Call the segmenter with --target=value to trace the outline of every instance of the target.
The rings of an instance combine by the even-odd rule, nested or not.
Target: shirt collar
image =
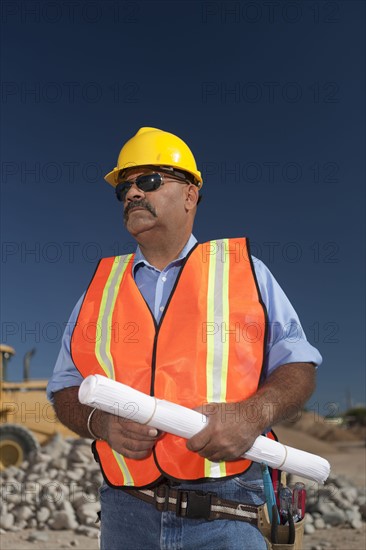
[[[182,250],[178,258],[177,258],[170,263],[169,266],[174,264],[179,265],[184,259],[195,245],[197,241],[193,234],[191,234],[186,244]],[[136,250],[135,256],[133,264],[133,275],[135,276],[136,269],[144,265],[151,268],[157,269],[149,263],[145,258],[139,246],[138,246]]]

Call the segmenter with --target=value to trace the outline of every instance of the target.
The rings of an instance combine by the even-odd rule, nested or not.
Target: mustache
[[[143,208],[147,210],[155,217],[157,217],[156,211],[155,210],[151,204],[145,199],[143,199],[136,201],[132,201],[128,203],[124,210],[124,220],[126,221],[128,218],[129,213],[132,209],[136,207]]]

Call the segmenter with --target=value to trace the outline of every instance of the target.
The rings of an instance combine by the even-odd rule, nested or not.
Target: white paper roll
[[[156,403],[154,398],[136,390],[100,375],[92,375],[84,379],[79,389],[79,402],[104,410],[104,411],[124,418],[133,420],[142,424],[148,423],[153,416],[156,408]]]
[[[79,390],[79,399],[81,403],[94,407],[130,420],[151,426],[163,431],[188,439],[203,429],[207,424],[207,417],[200,413],[179,405],[147,395],[125,385],[100,375],[90,375],[82,383]],[[276,468],[322,483],[328,478],[330,471],[329,462],[319,456],[287,446],[263,436],[258,436],[252,447],[242,456],[259,463],[264,462],[271,467]]]

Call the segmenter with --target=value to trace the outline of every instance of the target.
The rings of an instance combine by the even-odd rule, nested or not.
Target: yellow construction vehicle
[[[59,423],[52,406],[47,400],[46,393],[47,380],[29,380],[29,368],[30,360],[36,350],[30,350],[24,358],[23,382],[13,382],[7,381],[8,362],[15,353],[14,349],[8,345],[0,344],[0,471],[11,465],[18,466],[33,451],[39,449],[40,445],[45,444],[57,433],[66,436],[79,437]]]

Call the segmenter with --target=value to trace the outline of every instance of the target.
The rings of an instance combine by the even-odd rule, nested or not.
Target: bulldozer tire
[[[30,452],[39,449],[39,444],[30,431],[26,428],[22,426],[14,424],[8,424],[0,426],[0,471],[12,465],[19,466],[28,456]]]

